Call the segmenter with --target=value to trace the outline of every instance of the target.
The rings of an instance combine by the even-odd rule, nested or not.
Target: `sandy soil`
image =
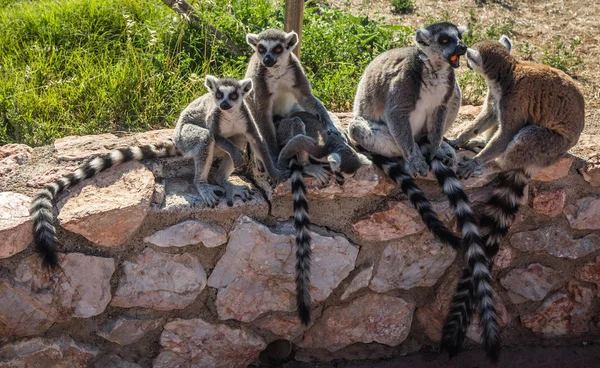
[[[476,0],[416,0],[416,9],[412,14],[396,15],[391,12],[391,0],[320,0],[334,8],[345,9],[356,15],[367,15],[374,18],[383,18],[384,22],[394,24],[405,24],[417,27],[426,25],[433,20],[443,18],[446,11],[455,24],[467,25],[472,20],[472,15],[483,29],[495,24],[509,22],[513,22],[513,33],[511,37],[515,46],[514,50],[518,58],[524,56],[519,45],[527,43],[531,46],[533,61],[540,61],[544,46],[554,41],[555,36],[560,35],[563,42],[569,46],[574,39],[582,41],[575,51],[584,61],[584,67],[572,75],[580,85],[586,98],[587,110],[586,134],[600,135],[600,2],[593,0],[552,0],[548,1],[534,0],[519,1],[515,0],[490,0],[486,1]]]

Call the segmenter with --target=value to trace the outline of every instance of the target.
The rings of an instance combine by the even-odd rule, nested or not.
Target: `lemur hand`
[[[463,161],[458,163],[457,172],[457,176],[461,179],[466,179],[472,176],[480,176],[483,172],[483,167],[479,163],[476,158],[463,157]]]

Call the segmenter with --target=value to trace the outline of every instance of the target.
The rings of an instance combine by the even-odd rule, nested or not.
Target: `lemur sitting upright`
[[[346,176],[353,176],[362,165],[370,164],[369,160],[363,155],[357,152],[349,145],[347,140],[334,125],[326,122],[321,117],[302,110],[299,106],[295,105],[290,115],[278,122],[277,137],[279,144],[282,148],[279,156],[278,167],[289,166],[291,175],[291,180],[294,216],[294,223],[296,234],[296,290],[298,313],[302,322],[307,326],[310,321],[310,309],[311,299],[309,290],[310,274],[311,239],[309,233],[310,221],[303,173],[314,177],[322,184],[329,182],[329,175],[323,167],[309,163],[310,159],[319,162],[328,162],[339,183]]]
[[[286,117],[292,108],[296,103],[304,110],[310,113],[318,115],[328,123],[333,125],[326,110],[322,104],[312,93],[312,89],[300,62],[293,52],[298,42],[298,35],[294,32],[287,33],[281,30],[269,29],[256,34],[247,34],[246,38],[247,42],[255,51],[249,62],[246,77],[252,79],[254,88],[247,102],[274,160],[279,153],[274,116]]]
[[[442,339],[443,346],[452,354],[456,353],[462,344],[474,307],[478,310],[483,331],[483,341],[490,359],[497,359],[500,346],[500,339],[495,308],[492,297],[491,272],[493,260],[513,218],[517,212],[528,181],[533,173],[558,161],[577,142],[584,127],[585,117],[585,104],[583,96],[576,84],[568,75],[556,69],[544,65],[516,60],[510,53],[512,44],[508,37],[502,36],[499,41],[482,41],[469,48],[466,55],[468,67],[485,78],[488,89],[488,104],[466,132],[466,137],[459,137],[458,142],[464,145],[476,130],[481,132],[492,127],[497,120],[498,125],[493,137],[475,157],[463,160],[458,166],[457,172],[460,178],[467,178],[477,172],[483,172],[485,164],[495,160],[503,171],[499,176],[499,185],[486,205],[480,223],[485,246],[474,244],[467,250],[468,264],[459,283],[443,330]]]
[[[272,178],[277,181],[284,180],[284,173],[275,168],[267,147],[259,133],[252,117],[243,100],[252,91],[252,79],[239,80],[227,78],[219,79],[207,75],[205,83],[209,92],[195,100],[181,113],[172,139],[157,144],[119,149],[103,156],[96,157],[79,167],[74,172],[46,185],[35,197],[31,209],[33,220],[34,243],[37,251],[43,257],[43,265],[48,268],[58,268],[58,260],[56,252],[56,234],[52,209],[54,200],[66,189],[109,168],[128,161],[171,156],[179,154],[193,157],[195,165],[194,183],[201,198],[208,206],[213,207],[218,203],[218,194],[225,192],[229,206],[233,204],[235,195],[245,200],[251,196],[248,187],[233,185],[227,181],[235,167],[242,169],[245,165],[242,151],[249,142],[254,151],[265,164]],[[208,184],[208,177],[215,152],[215,145],[228,154],[224,156],[215,175],[216,185]]]
[[[457,116],[461,100],[461,94],[453,69],[459,67],[460,56],[465,54],[467,48],[461,40],[466,29],[447,22],[433,24],[417,30],[415,40],[416,46],[390,50],[378,56],[369,64],[360,81],[354,103],[354,119],[348,127],[349,136],[359,146],[379,156],[374,156],[374,162],[379,165],[396,181],[407,195],[429,229],[439,240],[456,248],[461,248],[461,240],[441,223],[426,197],[413,181],[417,174],[427,175],[429,160],[433,172],[447,196],[457,216],[459,227],[463,232],[463,243],[481,242],[469,201],[453,171],[445,165],[454,164],[455,154],[451,146],[441,139]],[[400,164],[391,164],[387,158],[400,158]]]

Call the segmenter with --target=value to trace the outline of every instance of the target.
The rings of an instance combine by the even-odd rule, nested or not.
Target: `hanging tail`
[[[311,314],[311,298],[309,289],[310,281],[311,239],[309,232],[310,222],[308,211],[308,201],[306,197],[306,190],[303,175],[303,168],[298,162],[296,157],[290,158],[290,165],[294,218],[294,225],[296,233],[296,295],[298,311],[301,322],[305,325],[310,324]]]
[[[372,155],[373,163],[382,169],[401,189],[408,197],[413,206],[419,213],[424,223],[433,235],[441,242],[449,245],[455,249],[461,249],[461,239],[453,233],[440,221],[431,204],[424,194],[416,184],[413,179],[405,170],[402,165],[392,161],[385,157],[380,155]]]
[[[45,185],[43,189],[38,192],[34,199],[30,210],[33,220],[33,238],[36,250],[42,258],[42,263],[45,268],[54,269],[59,266],[56,245],[56,231],[54,225],[54,217],[52,211],[53,202],[64,190],[75,185],[81,181],[93,177],[98,173],[111,167],[128,161],[173,156],[177,155],[177,151],[171,139],[158,144],[126,148],[113,151],[106,155],[97,157],[82,165],[72,173],[61,178],[52,183]]]

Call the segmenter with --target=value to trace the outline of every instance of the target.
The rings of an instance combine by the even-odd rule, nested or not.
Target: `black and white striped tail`
[[[392,161],[383,156],[377,155],[372,155],[373,163],[381,168],[400,188],[408,197],[412,204],[419,213],[424,223],[433,235],[441,242],[449,245],[455,249],[461,249],[461,240],[440,221],[430,202],[414,181],[414,180],[405,170],[402,165]]]
[[[161,157],[173,156],[178,153],[171,139],[158,144],[127,148],[116,150],[103,156],[96,157],[78,168],[72,173],[61,178],[52,183],[48,184],[35,196],[30,210],[33,218],[33,237],[36,250],[42,258],[42,263],[45,268],[53,269],[59,266],[57,255],[54,216],[52,211],[53,201],[66,189],[75,185],[81,181],[92,177],[98,173],[116,165],[132,160],[140,160]]]
[[[305,325],[310,324],[311,314],[311,298],[309,289],[310,281],[311,241],[309,232],[310,224],[310,220],[308,212],[308,202],[306,196],[306,190],[303,175],[303,168],[298,162],[295,156],[290,161],[290,166],[294,219],[294,225],[296,233],[296,292],[297,306],[300,320]]]
[[[466,259],[469,267],[465,268],[456,289],[442,333],[442,341],[441,348],[448,351],[450,356],[454,356],[459,350],[464,340],[472,315],[472,305],[473,291],[471,270],[478,264],[488,262],[483,245],[484,243],[477,226],[476,219],[470,205],[470,201],[454,171],[445,165],[441,161],[434,158],[431,162],[432,171],[447,197],[451,206],[457,217],[458,226],[462,233],[463,248],[467,250]]]

